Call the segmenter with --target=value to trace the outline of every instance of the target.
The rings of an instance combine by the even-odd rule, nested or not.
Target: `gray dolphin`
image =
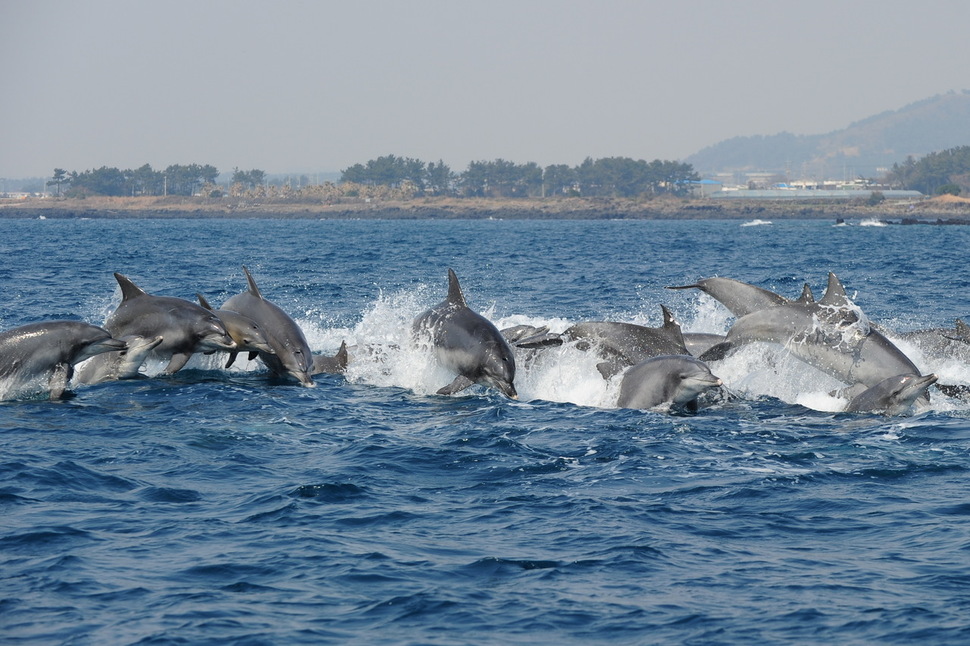
[[[313,355],[313,361],[312,374],[342,374],[345,372],[349,362],[349,354],[346,341],[343,341],[333,357],[322,355]]]
[[[142,290],[123,274],[114,273],[122,291],[122,302],[105,323],[105,327],[114,337],[137,336],[145,338],[163,337],[163,341],[153,351],[153,356],[170,359],[164,371],[170,374],[176,372],[185,365],[193,353],[233,349],[235,345],[222,323],[215,315],[196,304],[180,298],[151,295]]]
[[[898,338],[914,343],[928,357],[939,360],[955,359],[970,364],[970,327],[962,319],[957,319],[954,328],[934,328],[918,330],[895,334],[891,333],[887,334],[894,338]]]
[[[225,367],[230,368],[239,352],[249,352],[252,359],[260,352],[273,354],[273,349],[268,342],[258,324],[250,318],[232,310],[213,308],[202,294],[196,294],[200,306],[216,315],[223,324],[236,345],[235,349],[231,350]]]
[[[663,325],[655,328],[622,322],[604,322],[598,321],[578,323],[566,329],[563,334],[564,339],[576,341],[579,349],[594,349],[603,354],[606,360],[596,366],[604,378],[608,379],[626,368],[649,358],[664,355],[685,355],[689,354],[680,326],[672,314],[665,306],[661,305],[663,317]]]
[[[137,336],[126,336],[121,339],[128,345],[125,350],[103,353],[90,359],[79,366],[76,375],[76,382],[83,384],[94,384],[112,380],[130,379],[138,376],[140,368],[151,353],[163,341],[163,337],[159,336],[148,338]]]
[[[849,301],[841,283],[834,274],[830,272],[828,288],[823,298],[817,302],[794,302],[762,309],[740,317],[730,329],[724,342],[713,347],[701,355],[701,360],[710,361],[722,359],[729,353],[746,344],[759,341],[783,344],[794,356],[851,386],[861,384],[867,388],[874,386],[889,376],[905,374],[919,375],[919,371],[910,359],[882,334],[868,325],[860,310]]]
[[[62,397],[73,374],[75,365],[98,354],[124,349],[126,345],[124,341],[115,338],[103,328],[77,321],[48,321],[21,326],[0,333],[0,377],[16,387],[27,384],[32,381],[46,379],[51,401]]]
[[[890,377],[867,389],[852,399],[844,410],[848,412],[880,412],[889,415],[899,415],[908,411],[916,401],[925,397],[927,389],[937,381],[938,377],[934,374],[923,376],[911,374],[902,374]]]
[[[449,268],[449,291],[446,299],[417,317],[413,324],[413,331],[417,340],[429,339],[439,363],[458,375],[452,383],[438,390],[438,394],[453,394],[477,383],[495,388],[510,398],[517,399],[517,393],[513,383],[515,375],[515,361],[511,348],[497,328],[488,320],[468,307],[455,272]]]
[[[306,387],[312,387],[316,385],[312,379],[313,361],[312,353],[304,334],[298,324],[278,306],[264,298],[248,269],[244,265],[243,270],[248,283],[248,290],[233,296],[224,303],[221,309],[237,312],[258,324],[272,352],[258,351],[258,357],[276,376],[290,376]]]
[[[684,355],[671,355],[654,357],[641,362],[627,370],[623,376],[617,405],[622,408],[648,409],[665,404],[669,404],[690,410],[696,410],[698,396],[707,390],[721,386],[721,380],[713,375],[709,367],[703,361]]]
[[[530,334],[529,326],[520,326],[501,331],[516,347],[537,348],[569,342],[575,342],[577,348],[584,351],[590,350],[600,353],[605,360],[596,366],[604,378],[609,379],[624,369],[648,358],[661,355],[690,354],[680,325],[668,308],[662,305],[663,325],[655,328],[623,322],[603,321],[591,321],[574,324],[559,334],[549,332],[547,327],[533,328],[534,332]]]
[[[790,300],[778,294],[762,288],[730,278],[713,277],[700,280],[693,284],[681,286],[668,286],[667,289],[675,290],[698,289],[709,295],[722,304],[737,317],[741,317],[756,311],[779,305],[789,304]]]

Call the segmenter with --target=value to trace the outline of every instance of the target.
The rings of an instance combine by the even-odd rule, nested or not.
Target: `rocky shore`
[[[909,220],[919,223],[970,223],[970,199],[941,196],[917,201],[893,202],[887,200],[873,207],[862,200],[831,201],[733,200],[662,198],[644,200],[576,197],[562,198],[505,199],[426,197],[401,200],[343,200],[336,203],[272,201],[255,201],[193,197],[137,197],[39,198],[24,200],[0,200],[0,218],[276,218],[305,219],[691,219],[805,219],[820,218]]]

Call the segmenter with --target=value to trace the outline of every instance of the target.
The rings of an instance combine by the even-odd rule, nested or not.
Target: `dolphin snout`
[[[128,344],[125,340],[112,338],[109,338],[91,345],[90,348],[101,352],[119,351],[128,349]]]

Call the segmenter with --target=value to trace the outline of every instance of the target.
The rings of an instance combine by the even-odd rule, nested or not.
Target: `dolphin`
[[[712,277],[699,280],[694,284],[679,286],[669,286],[665,288],[673,290],[699,289],[721,303],[738,318],[756,311],[776,306],[790,304],[790,300],[774,292],[730,278]]]
[[[127,346],[124,350],[99,354],[80,365],[76,373],[76,382],[83,384],[94,384],[112,380],[129,379],[138,376],[140,368],[153,350],[162,343],[163,337],[159,336],[148,338],[137,336],[127,336],[120,339],[126,342]]]
[[[652,357],[664,355],[685,355],[689,354],[680,326],[669,309],[662,305],[663,325],[655,328],[622,322],[584,322],[573,325],[565,330],[563,337],[577,342],[577,348],[584,350],[594,349],[604,355],[606,360],[596,366],[604,378],[608,379],[630,366]]]
[[[911,374],[902,374],[890,377],[869,388],[853,398],[845,408],[845,412],[880,412],[889,415],[899,415],[907,412],[919,399],[925,399],[927,389],[937,381],[938,377],[934,374],[923,376]]]
[[[321,355],[314,355],[313,360],[312,375],[321,374],[342,374],[345,372],[349,362],[349,354],[346,341],[342,341],[341,345],[335,355],[332,357]]]
[[[202,294],[196,294],[200,306],[216,315],[223,324],[237,347],[230,351],[230,355],[225,367],[230,368],[239,352],[249,352],[252,359],[260,352],[272,354],[274,350],[269,344],[258,324],[250,318],[232,310],[220,309],[214,309]]]
[[[304,334],[298,324],[278,306],[263,297],[256,283],[247,268],[242,266],[248,283],[248,290],[231,297],[222,305],[221,309],[237,312],[253,321],[260,328],[271,351],[258,351],[258,356],[273,374],[280,376],[290,376],[306,387],[312,387],[316,385],[312,379],[313,361],[312,353]]]
[[[630,368],[623,375],[617,405],[622,408],[648,409],[665,404],[696,411],[698,396],[708,390],[721,386],[721,380],[713,375],[709,367],[703,361],[684,355],[662,355],[645,360]]]
[[[957,319],[954,328],[935,328],[918,330],[901,333],[887,333],[888,336],[914,343],[927,357],[937,360],[947,360],[954,359],[970,364],[970,327],[961,319]]]
[[[874,386],[889,376],[907,374],[918,375],[919,371],[910,359],[880,332],[872,328],[860,310],[847,297],[843,286],[834,273],[830,273],[828,287],[822,299],[817,302],[793,302],[755,311],[739,318],[728,332],[725,342],[714,346],[699,357],[705,361],[719,360],[743,345],[759,341],[783,344],[796,357],[831,376],[851,386],[861,384],[866,388]]]
[[[16,386],[24,385],[34,380],[44,379],[52,401],[61,398],[73,374],[75,365],[98,354],[120,350],[126,347],[125,342],[112,336],[108,331],[100,327],[77,321],[48,321],[25,325],[0,333],[0,377]]]
[[[198,305],[180,298],[150,295],[138,287],[127,277],[119,273],[114,274],[122,290],[122,302],[106,321],[105,327],[114,337],[137,336],[149,339],[160,335],[164,340],[152,351],[154,356],[168,358],[169,362],[164,371],[170,374],[175,373],[185,365],[193,353],[232,349],[236,347],[221,321],[213,314]]]
[[[574,324],[560,334],[550,333],[546,327],[532,329],[533,333],[529,334],[529,326],[520,326],[501,331],[516,347],[537,348],[569,342],[575,342],[577,348],[584,351],[591,350],[598,352],[607,359],[596,366],[605,379],[609,379],[628,367],[654,356],[673,354],[690,354],[680,325],[668,308],[662,305],[663,326],[655,328],[622,322],[602,321],[591,321]]]
[[[515,375],[515,361],[511,347],[495,326],[485,318],[468,307],[455,272],[448,269],[449,289],[447,298],[417,317],[412,328],[416,340],[429,339],[439,363],[458,374],[453,382],[437,391],[438,394],[450,395],[461,391],[475,383],[493,387],[512,399],[519,398],[513,383]]]

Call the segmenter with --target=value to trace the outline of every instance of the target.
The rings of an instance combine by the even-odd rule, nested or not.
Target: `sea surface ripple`
[[[246,287],[240,265],[248,265],[264,293],[301,323],[315,352],[332,353],[340,342],[386,344],[388,363],[319,377],[313,390],[269,378],[255,362],[228,370],[206,356],[177,374],[79,387],[62,403],[36,398],[0,403],[0,641],[6,644],[776,644],[970,644],[970,405],[938,395],[928,410],[901,417],[819,411],[784,396],[801,388],[781,363],[772,379],[790,382],[780,395],[748,396],[689,415],[615,409],[602,379],[581,357],[564,353],[524,371],[520,402],[478,387],[453,398],[434,395],[442,376],[394,349],[414,314],[444,298],[448,266],[458,273],[470,305],[501,324],[548,324],[554,328],[593,318],[660,325],[660,303],[670,307],[688,330],[730,323],[706,296],[662,289],[713,275],[733,277],[794,297],[807,280],[819,294],[833,270],[868,316],[897,331],[944,326],[967,314],[966,227],[833,227],[830,221],[782,221],[748,228],[729,221],[296,221],[268,220],[0,220],[0,329],[60,317],[101,324],[121,298],[111,272],[125,273],[149,293],[192,299],[198,291],[217,304]],[[970,383],[970,367],[949,365],[949,377]]]

